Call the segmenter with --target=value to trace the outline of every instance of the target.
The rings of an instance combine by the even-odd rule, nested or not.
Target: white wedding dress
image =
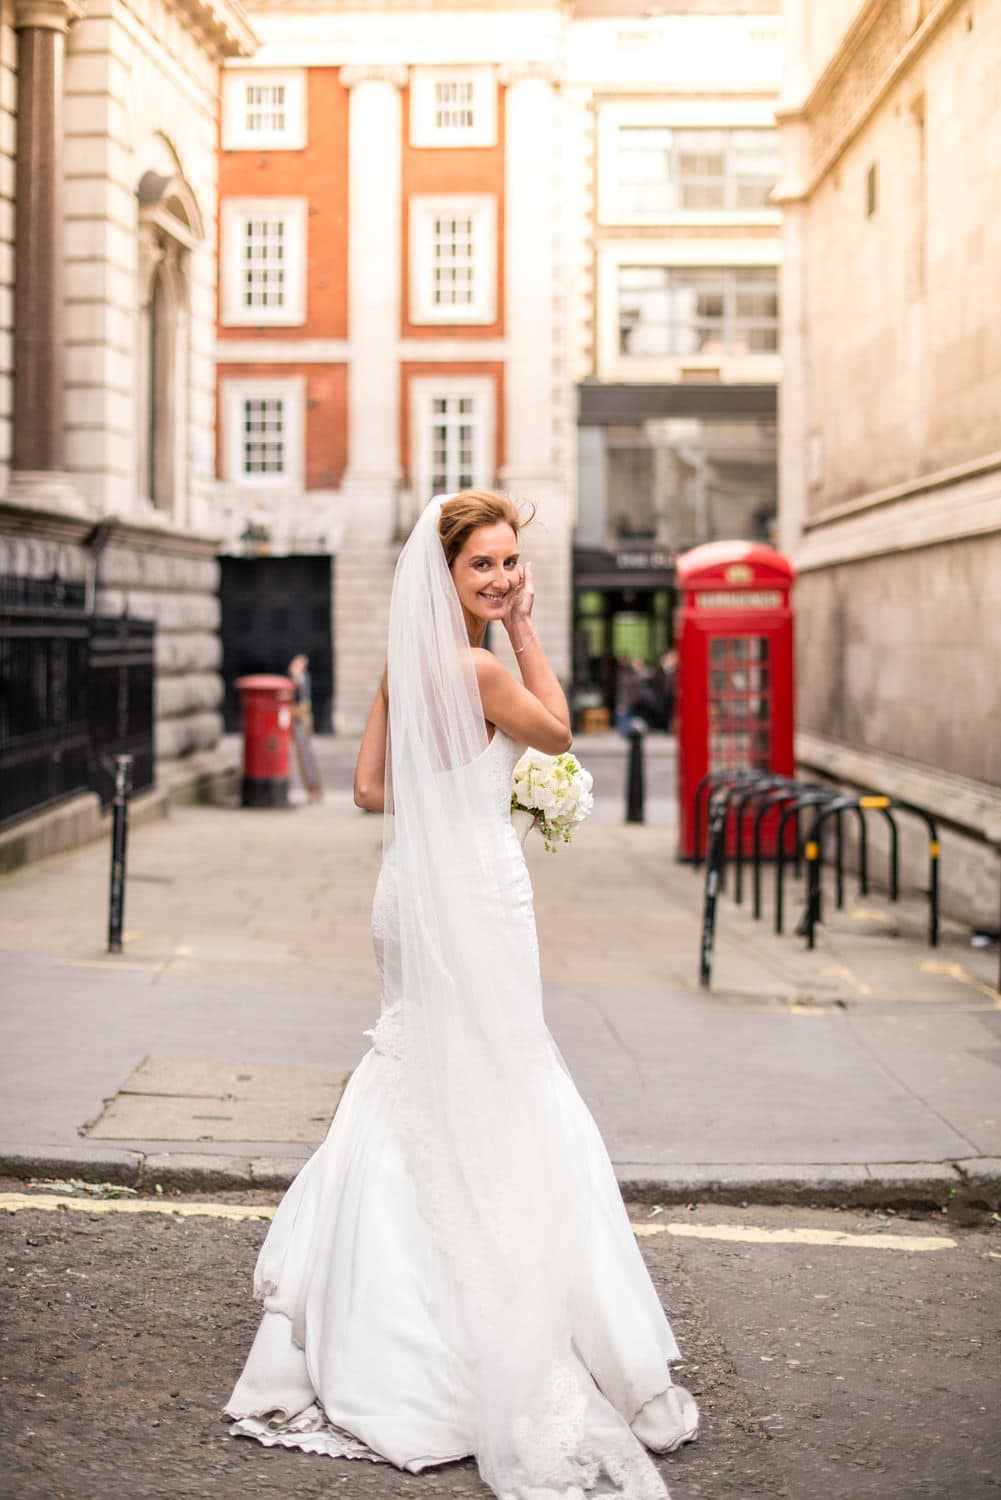
[[[250,1354],[226,1408],[235,1434],[333,1457],[382,1460],[414,1472],[478,1453],[483,1383],[451,1322],[437,1315],[449,1261],[432,1273],[434,1243],[428,1220],[426,1187],[409,1139],[415,1127],[405,1088],[407,995],[396,992],[395,967],[385,961],[398,911],[396,849],[389,848],[380,876],[373,911],[373,935],[383,986],[382,1008],[370,1049],[352,1075],[325,1140],[296,1178],[278,1209],[258,1261],[255,1287],[266,1309]],[[603,1141],[548,1031],[541,1030],[567,1154],[589,1206],[586,1244],[522,1244],[523,1261],[558,1283],[566,1254],[587,1258],[574,1266],[575,1284],[586,1288],[560,1369],[550,1385],[544,1422],[529,1422],[557,1454],[521,1453],[522,1477],[504,1485],[504,1500],[577,1500],[587,1493],[614,1494],[640,1500],[667,1493],[633,1434],[647,1447],[666,1452],[695,1436],[699,1416],[691,1395],[671,1382],[669,1363],[678,1358],[677,1345],[639,1253]],[[509,814],[512,772],[522,748],[498,730],[481,754],[499,835],[491,846],[501,864],[488,898],[500,906],[492,914],[538,962],[533,896],[523,851]],[[475,1288],[465,1294],[475,1330]],[[517,1441],[530,1447],[530,1435],[522,1430]]]

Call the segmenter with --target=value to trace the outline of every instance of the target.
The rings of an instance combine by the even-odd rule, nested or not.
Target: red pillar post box
[[[732,541],[701,545],[677,557],[676,568],[680,599],[678,622],[678,729],[679,859],[695,858],[695,790],[707,773],[754,771],[791,776],[794,771],[794,684],[793,619],[790,598],[795,572],[788,558],[763,544]],[[773,853],[774,818],[763,828],[765,853]]]
[[[289,803],[289,750],[294,684],[288,677],[260,674],[237,679],[235,686],[240,694],[243,747],[242,802],[244,806],[283,807]]]

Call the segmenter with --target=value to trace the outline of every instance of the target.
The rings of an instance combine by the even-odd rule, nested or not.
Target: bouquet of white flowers
[[[529,748],[514,768],[511,804],[512,812],[520,810],[535,816],[535,825],[544,837],[547,850],[554,853],[558,842],[571,843],[573,828],[590,814],[593,808],[593,778],[570,752],[554,756]]]

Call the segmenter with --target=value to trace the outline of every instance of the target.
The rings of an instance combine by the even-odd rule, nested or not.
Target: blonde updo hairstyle
[[[521,529],[534,519],[535,509],[525,518],[517,506],[506,496],[485,490],[469,489],[455,494],[441,505],[438,532],[450,571],[473,531],[482,527],[505,523],[511,527],[517,537]]]

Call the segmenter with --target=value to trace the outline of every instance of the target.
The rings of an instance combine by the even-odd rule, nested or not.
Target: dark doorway
[[[239,701],[233,684],[240,676],[260,672],[285,672],[292,657],[302,651],[309,657],[315,728],[320,732],[331,732],[333,711],[332,557],[322,555],[255,558],[221,557],[221,598],[225,726],[228,733],[239,730]]]

